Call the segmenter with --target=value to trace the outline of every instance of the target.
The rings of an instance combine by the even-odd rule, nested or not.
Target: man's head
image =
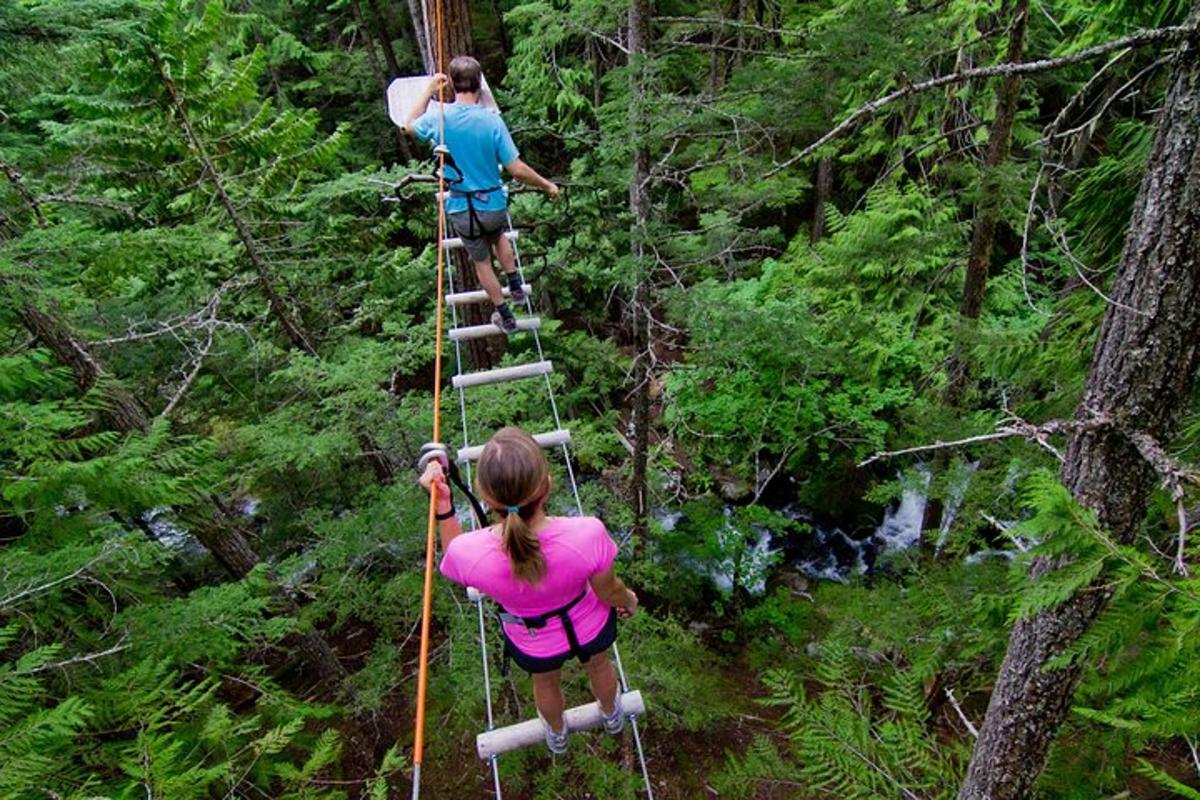
[[[456,93],[477,93],[481,92],[482,72],[479,62],[471,56],[456,56],[449,65],[449,76]]]

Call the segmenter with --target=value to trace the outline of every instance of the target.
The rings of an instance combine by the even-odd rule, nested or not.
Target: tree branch
[[[25,185],[21,173],[14,167],[6,162],[0,160],[0,169],[6,176],[16,191],[30,208],[40,229],[48,227],[48,222],[42,211],[39,201],[28,189]]]
[[[957,447],[1015,437],[1025,438],[1047,449],[1061,461],[1063,456],[1049,443],[1048,438],[1053,435],[1084,430],[1096,430],[1111,423],[1106,417],[1099,416],[1086,420],[1053,420],[1036,425],[1014,416],[991,433],[974,436],[947,442],[937,441],[933,443],[894,451],[879,452],[856,465],[861,468],[881,460],[903,455]]]
[[[986,67],[968,69],[913,84],[908,84],[888,94],[863,104],[840,123],[796,154],[767,172],[764,177],[770,177],[813,154],[820,148],[886,107],[906,98],[926,91],[969,81],[1001,76],[1037,74],[1090,60],[1114,51],[1173,41],[1193,34],[1197,31],[1194,23],[1146,30],[1065,56],[1017,63],[1007,63]]]

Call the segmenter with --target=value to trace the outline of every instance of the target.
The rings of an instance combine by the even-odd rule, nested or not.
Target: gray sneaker
[[[622,707],[622,694],[618,691],[615,696],[613,713],[610,715],[605,715],[601,707],[601,716],[604,730],[610,734],[618,734],[622,732],[625,722],[625,717]]]
[[[500,328],[501,331],[508,335],[515,333],[518,329],[517,323],[515,317],[510,313],[506,315],[497,310],[492,313],[490,320],[492,324]]]
[[[569,731],[564,718],[563,730],[560,732],[555,732],[539,711],[538,718],[542,723],[545,735],[545,741],[548,748],[552,754],[559,755],[565,754],[568,750],[569,740],[568,741]]]

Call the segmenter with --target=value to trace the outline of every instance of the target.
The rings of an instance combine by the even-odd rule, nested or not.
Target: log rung
[[[488,323],[479,325],[455,328],[449,331],[449,337],[451,341],[463,341],[505,334],[497,325]],[[517,331],[530,331],[540,328],[541,324],[540,318],[533,317],[517,319]]]
[[[481,733],[477,737],[477,752],[480,758],[485,760],[520,748],[544,743],[544,731],[541,721],[537,718],[512,725]],[[572,732],[600,728],[603,721],[598,703],[592,702],[565,711],[564,716],[568,729]],[[645,712],[645,706],[640,691],[634,690],[622,694],[622,707],[626,716],[642,716]]]
[[[534,440],[542,447],[547,449],[571,443],[571,433],[567,428],[533,435]],[[477,461],[484,449],[483,445],[460,448],[457,452],[457,461],[462,462]]]
[[[548,374],[553,371],[552,362],[547,360],[543,361],[469,373],[454,376],[452,382],[453,388],[466,388],[476,386],[500,383]]]
[[[488,296],[486,292],[482,290],[469,291],[447,294],[444,299],[447,305],[455,306],[488,301]],[[511,290],[506,287],[502,289],[503,296],[508,299],[511,299]],[[527,296],[531,293],[532,287],[528,284],[524,284],[523,288]]]

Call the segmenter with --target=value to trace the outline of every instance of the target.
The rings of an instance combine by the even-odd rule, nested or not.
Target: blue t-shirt
[[[505,191],[494,188],[501,186],[499,166],[509,164],[518,158],[519,153],[503,120],[499,115],[477,104],[446,103],[444,120],[445,142],[464,180],[450,187],[451,193],[446,205],[447,214],[467,211],[467,200],[458,192],[474,192],[472,199],[476,210],[502,211],[507,207]],[[420,139],[436,144],[439,136],[439,114],[436,101],[413,125],[414,132]],[[447,169],[447,178],[456,177],[453,169]],[[484,189],[496,189],[486,193],[478,193]]]

